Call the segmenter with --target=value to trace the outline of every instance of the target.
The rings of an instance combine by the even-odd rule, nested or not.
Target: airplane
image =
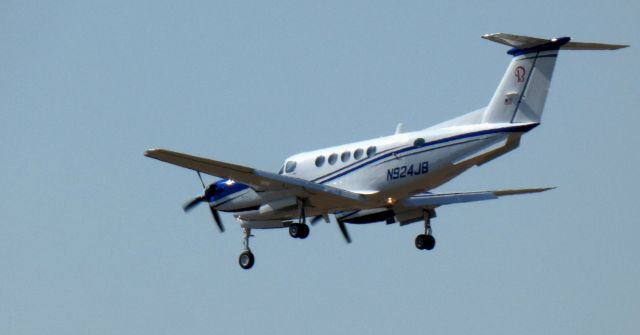
[[[482,38],[509,46],[508,54],[513,56],[488,106],[419,131],[402,132],[400,125],[392,135],[295,154],[287,158],[277,173],[163,149],[145,150],[145,156],[196,171],[204,191],[183,206],[185,213],[202,203],[208,204],[214,220],[220,231],[225,231],[218,211],[233,213],[243,231],[244,249],[237,260],[243,269],[251,269],[255,262],[255,257],[248,244],[253,229],[287,228],[292,238],[306,239],[310,232],[307,217],[312,225],[321,220],[330,223],[329,215],[333,216],[346,242],[352,243],[345,224],[365,224],[377,222],[397,223],[401,226],[422,221],[425,231],[415,237],[415,246],[421,250],[432,250],[436,243],[430,223],[438,207],[453,204],[494,199],[504,196],[543,192],[553,188],[534,188],[455,193],[432,193],[433,189],[442,185],[474,166],[480,166],[517,148],[523,135],[540,125],[543,110],[555,64],[560,50],[618,50],[629,45],[575,42],[569,37],[547,39],[501,33],[482,35]],[[201,173],[222,178],[206,187]]]

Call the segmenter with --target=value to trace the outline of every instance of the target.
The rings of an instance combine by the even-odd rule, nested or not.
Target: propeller
[[[340,229],[341,232],[347,243],[351,243],[351,238],[349,233],[344,222],[340,220],[336,220]]]
[[[351,243],[351,238],[349,233],[344,222],[336,218],[337,223],[344,238],[347,243]],[[330,222],[327,214],[322,214],[324,215],[317,215],[313,217],[310,221],[311,224],[314,225],[319,221],[324,219],[328,224]]]
[[[212,184],[207,187],[205,185],[200,172],[198,170],[197,173],[203,187],[204,191],[202,195],[194,198],[183,205],[183,211],[188,212],[196,206],[202,202],[207,202],[215,222],[221,232],[224,232],[225,230],[218,212],[211,203],[209,203],[209,200],[215,193],[217,189],[216,184]]]
[[[314,216],[310,221],[311,224],[314,225],[319,221],[323,219],[323,216],[321,215],[316,215],[318,216]]]

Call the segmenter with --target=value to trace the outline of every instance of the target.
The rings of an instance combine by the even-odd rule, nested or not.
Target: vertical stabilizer
[[[568,42],[570,38],[560,38],[525,50],[513,49],[508,52],[514,56],[507,69],[485,112],[483,122],[492,123],[509,122],[513,123],[522,122],[540,122],[541,117],[558,53],[560,46]]]
[[[497,123],[508,122],[513,123],[532,122],[539,123],[541,118],[558,54],[560,49],[575,50],[614,50],[626,47],[626,45],[621,45],[594,43],[571,42],[569,37],[545,39],[516,35],[499,33],[481,36],[486,39],[514,47],[506,53],[514,56],[509,65],[483,116],[483,123]]]

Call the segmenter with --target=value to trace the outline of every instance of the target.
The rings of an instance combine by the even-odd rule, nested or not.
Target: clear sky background
[[[638,199],[639,92],[640,1],[431,2],[263,1],[5,1],[0,2],[0,257],[0,334],[379,334],[402,333],[465,334],[637,334],[640,329],[640,289]],[[525,136],[520,149],[460,177],[440,190],[465,191],[519,187],[559,186],[548,193],[440,208],[433,227],[439,243],[433,252],[416,251],[412,240],[422,229],[422,224],[349,226],[355,243],[345,244],[335,224],[316,224],[307,240],[292,240],[286,230],[255,231],[252,247],[257,263],[251,271],[242,271],[236,261],[242,247],[241,231],[231,215],[223,215],[228,231],[220,235],[204,206],[185,216],[180,205],[201,191],[195,173],[143,157],[145,148],[163,147],[274,171],[289,154],[393,133],[397,122],[404,122],[407,130],[416,130],[487,105],[509,61],[506,47],[480,39],[480,34],[506,32],[545,37],[572,36],[575,40],[631,44],[631,48],[615,52],[561,52],[541,126]]]

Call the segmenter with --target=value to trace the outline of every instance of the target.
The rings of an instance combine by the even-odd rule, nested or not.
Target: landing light
[[[387,199],[387,204],[392,205],[397,201],[391,197],[390,197],[388,198]]]
[[[228,186],[232,186],[231,185],[235,184],[235,181],[231,179],[229,179],[224,183]]]

